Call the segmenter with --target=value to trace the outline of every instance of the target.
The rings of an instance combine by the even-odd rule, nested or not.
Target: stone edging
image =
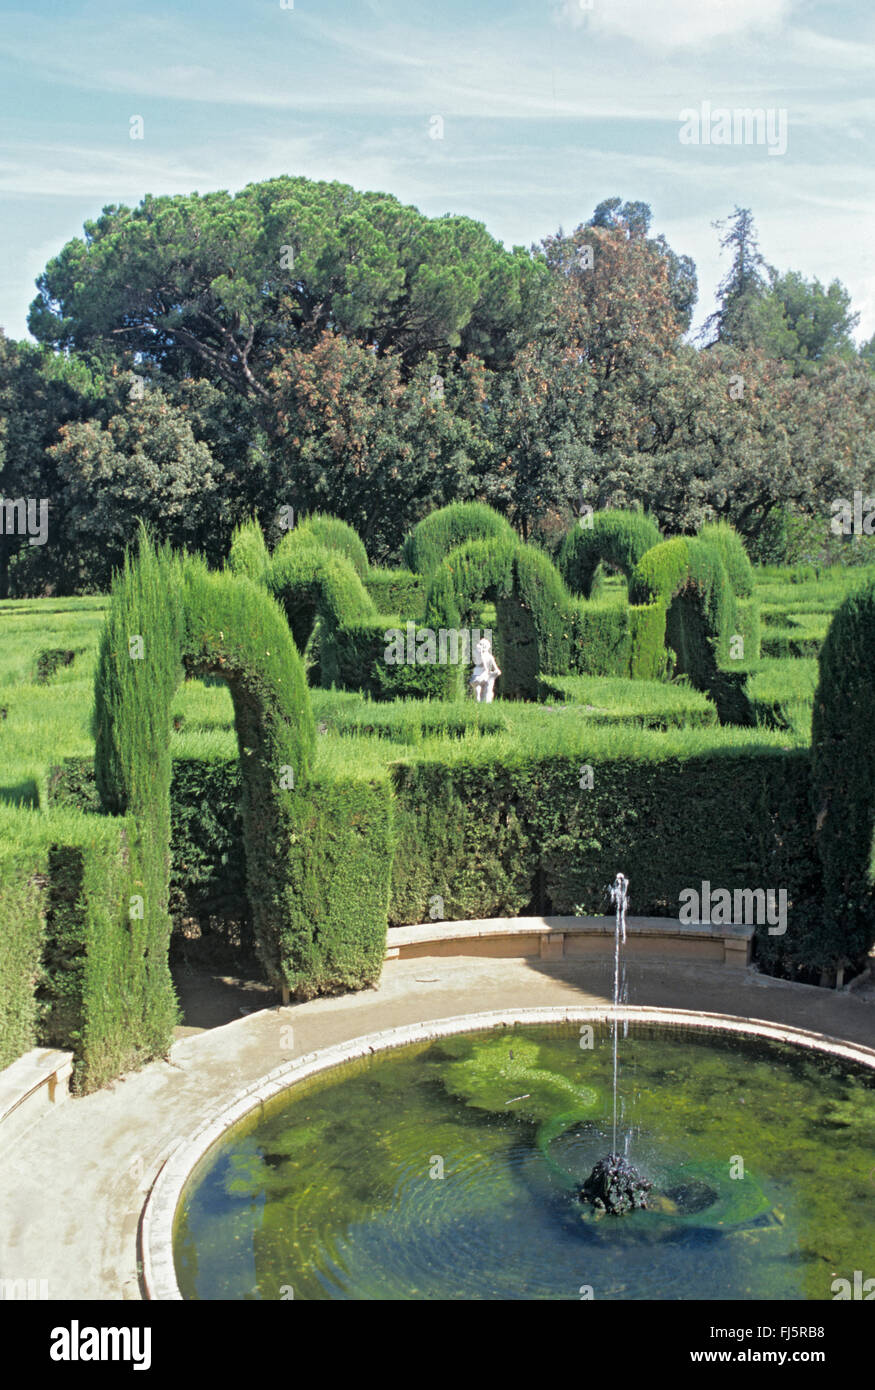
[[[504,938],[516,944],[520,956],[535,955],[548,960],[562,959],[568,953],[567,947],[582,939],[589,939],[599,953],[610,950],[615,930],[614,916],[606,915],[601,917],[537,916],[441,921],[388,928],[385,959],[401,959],[432,954],[447,954],[439,948],[453,942],[454,954],[494,954],[489,944]],[[658,954],[661,946],[671,954],[714,958],[716,950],[722,963],[743,967],[750,963],[754,926],[742,923],[714,924],[710,922],[682,923],[676,918],[642,917],[629,916],[626,923],[627,941]]]
[[[38,1119],[48,1105],[62,1103],[69,1096],[69,1083],[73,1068],[73,1052],[47,1048],[35,1048],[20,1056],[0,1072],[0,1145],[5,1145]]]
[[[182,1300],[176,1278],[172,1245],[174,1218],[185,1185],[197,1165],[230,1128],[256,1108],[304,1078],[376,1052],[454,1034],[519,1024],[608,1022],[615,1018],[644,1023],[675,1025],[761,1037],[822,1052],[875,1069],[875,1050],[828,1036],[762,1020],[684,1010],[631,1006],[618,1008],[546,1006],[470,1014],[383,1030],[311,1053],[284,1064],[238,1094],[230,1104],[216,1109],[202,1126],[173,1148],[160,1168],[143,1208],[138,1237],[144,1297],[151,1300]]]

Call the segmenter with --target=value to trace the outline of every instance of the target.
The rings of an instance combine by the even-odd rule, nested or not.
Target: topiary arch
[[[607,564],[618,567],[629,582],[637,564],[647,551],[659,544],[661,538],[657,523],[640,511],[612,510],[590,513],[565,536],[558,558],[558,568],[569,591],[587,598],[595,597],[600,587],[601,566]]]
[[[664,641],[674,653],[674,674],[687,676],[696,687],[708,693],[715,702],[721,722],[747,724],[755,722],[754,712],[744,691],[745,675],[720,669],[729,656],[729,643],[739,624],[735,596],[718,548],[701,540],[679,537],[659,543],[644,555],[633,572],[629,595],[631,605],[655,605],[665,614]],[[640,625],[640,636],[655,644],[660,633],[653,623]],[[632,657],[638,669],[643,670],[648,662],[640,652]]]
[[[486,504],[478,502],[457,502],[436,510],[424,518],[405,539],[403,546],[404,560],[411,570],[423,574],[431,574],[448,553],[469,541],[484,540],[514,542],[518,539],[513,529],[504,517]]]
[[[274,560],[294,550],[298,545],[315,544],[332,553],[336,553],[347,559],[352,565],[360,579],[364,580],[368,575],[370,567],[366,549],[360,537],[351,525],[339,518],[317,512],[306,516],[280,540],[274,551]]]
[[[168,910],[170,856],[171,704],[178,686],[187,676],[218,675],[226,681],[232,697],[241,764],[243,832],[249,893],[257,949],[268,979],[304,997],[338,987],[338,973],[331,944],[322,940],[312,924],[320,919],[307,895],[319,891],[319,875],[289,852],[308,810],[307,786],[316,734],[303,665],[279,604],[258,585],[228,572],[210,573],[201,561],[154,548],[143,534],[137,559],[128,559],[115,581],[99,654],[95,691],[96,777],[104,810],[129,813],[137,832],[130,846],[132,971],[128,986],[131,1034],[147,1055],[167,1046],[177,1010],[167,960],[170,925]],[[385,942],[359,940],[358,984],[378,978]],[[350,952],[345,947],[342,984],[350,986]]]
[[[742,538],[731,524],[724,521],[707,523],[700,528],[698,539],[716,547],[720,554],[736,596],[740,598],[749,598],[754,594],[755,582],[754,571]]]
[[[330,551],[313,541],[301,541],[293,546],[278,546],[265,578],[267,587],[284,609],[297,649],[303,653],[312,634],[317,616],[322,624],[320,662],[322,683],[331,685],[333,639],[337,630],[376,617],[376,607],[350,560],[338,550]]]
[[[538,673],[562,674],[568,671],[572,623],[570,599],[555,567],[545,554],[514,539],[471,541],[448,554],[433,575],[426,602],[425,624],[434,629],[459,629],[469,626],[485,600],[496,603],[498,633],[494,649],[502,672],[499,689],[504,697],[536,699]]]

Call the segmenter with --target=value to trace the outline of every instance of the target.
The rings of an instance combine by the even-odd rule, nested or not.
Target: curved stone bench
[[[388,929],[386,960],[433,956],[455,956],[536,957],[549,961],[586,955],[605,956],[614,952],[615,917],[534,916],[430,923]],[[754,926],[745,924],[682,923],[676,919],[649,917],[628,917],[625,957],[656,955],[715,962],[744,969],[750,962]]]
[[[0,1072],[0,1149],[6,1147],[42,1116],[48,1106],[62,1102],[69,1094],[69,1081],[73,1068],[73,1052],[53,1049],[34,1049],[24,1054]]]

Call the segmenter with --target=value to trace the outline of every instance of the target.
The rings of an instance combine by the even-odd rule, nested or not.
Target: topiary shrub
[[[242,816],[248,891],[257,950],[269,979],[303,995],[370,982],[385,941],[373,938],[373,913],[369,911],[366,949],[355,945],[363,933],[358,926],[338,949],[336,936],[319,936],[320,905],[312,896],[323,877],[319,862],[309,863],[305,875],[291,847],[299,843],[310,812],[306,791],[315,733],[304,669],[280,605],[261,587],[228,571],[211,574],[202,561],[154,549],[143,533],[137,560],[128,560],[114,588],[96,675],[96,778],[104,809],[129,812],[136,831],[131,847],[130,883],[138,886],[139,915],[131,923],[131,951],[141,973],[128,992],[131,1027],[148,1056],[167,1046],[176,1009],[167,966],[170,820],[170,712],[173,695],[184,676],[218,675],[227,682],[233,701],[242,772]],[[324,555],[323,592],[340,602],[325,574],[340,570],[339,588],[350,574],[362,595],[361,583],[348,561],[312,548],[317,559]]]
[[[338,550],[329,551],[312,540],[299,540],[287,546],[284,539],[276,549],[266,579],[267,587],[284,609],[297,649],[303,654],[317,617],[322,620],[321,661],[324,668],[327,646],[336,628],[366,620],[376,615],[375,606],[350,560]]]
[[[574,634],[574,606],[554,565],[545,554],[512,538],[472,541],[449,553],[434,572],[425,605],[425,623],[434,630],[468,628],[484,600],[495,602],[503,664],[499,690],[504,697],[537,699],[537,674],[563,674],[568,671]]]
[[[587,598],[595,597],[600,586],[598,582],[602,564],[610,564],[620,569],[628,581],[640,559],[662,540],[657,524],[642,512],[621,510],[595,512],[582,520],[588,524],[575,526],[565,537],[558,558],[558,569],[569,591]]]
[[[631,677],[644,680],[658,679],[665,675],[667,667],[666,636],[666,608],[661,602],[639,605],[629,605],[628,612],[630,631],[629,673]]]
[[[755,724],[755,711],[745,693],[745,673],[720,670],[720,664],[729,659],[731,638],[738,633],[738,612],[735,596],[718,548],[702,540],[679,537],[659,544],[641,558],[633,574],[629,595],[632,605],[654,604],[665,611],[665,641],[674,654],[673,674],[688,675],[695,687],[708,693],[715,702],[722,723]],[[632,667],[643,674],[652,665],[654,639],[660,620],[655,613],[648,620],[636,620],[637,646],[633,652]]]
[[[300,544],[313,543],[332,553],[336,552],[345,557],[352,565],[361,580],[365,580],[369,572],[369,562],[365,546],[352,526],[341,519],[327,514],[313,513],[302,520],[280,540],[274,551],[275,559],[291,552]]]
[[[739,658],[748,661],[760,659],[762,648],[761,606],[756,598],[739,599],[737,603],[738,634],[742,637],[743,645]]]
[[[697,538],[708,544],[714,545],[719,551],[735,594],[739,598],[750,599],[754,592],[755,581],[754,571],[741,536],[728,522],[722,521],[704,524],[700,529]]]
[[[632,604],[662,603],[667,609],[667,637],[675,648],[680,671],[692,677],[704,675],[704,654],[690,625],[683,622],[683,615],[695,609],[701,616],[703,634],[718,659],[727,656],[729,640],[737,629],[737,609],[734,595],[718,548],[701,541],[679,537],[660,543],[642,557],[633,573],[629,597]]]
[[[457,502],[436,510],[423,519],[405,539],[403,546],[404,560],[410,569],[421,574],[431,574],[449,552],[468,541],[487,540],[512,542],[518,538],[506,519],[488,505],[478,502]]]
[[[257,519],[253,517],[239,524],[234,530],[226,567],[234,574],[247,577],[257,583],[263,581],[270,567],[270,556],[262,529]]]
[[[875,688],[872,677],[872,653],[875,648],[875,580],[848,597],[835,614],[819,657],[819,681],[813,709],[811,776],[818,853],[823,866],[824,900],[817,941],[817,964],[829,970],[862,965],[875,939]]]

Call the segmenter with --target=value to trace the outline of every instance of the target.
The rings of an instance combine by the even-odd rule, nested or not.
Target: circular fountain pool
[[[871,1232],[875,1209],[875,1059],[863,1049],[837,1045],[831,1053],[763,1024],[756,1033],[718,1024],[653,1024],[644,1011],[624,1010],[620,1044],[620,1143],[652,1188],[646,1209],[601,1216],[579,1198],[581,1183],[612,1147],[612,1061],[609,1023],[603,1018],[450,1032],[315,1072],[263,1102],[214,1142],[176,1193],[173,1248],[175,1276],[182,1297],[205,1299],[831,1299],[834,1281],[871,1265]]]

